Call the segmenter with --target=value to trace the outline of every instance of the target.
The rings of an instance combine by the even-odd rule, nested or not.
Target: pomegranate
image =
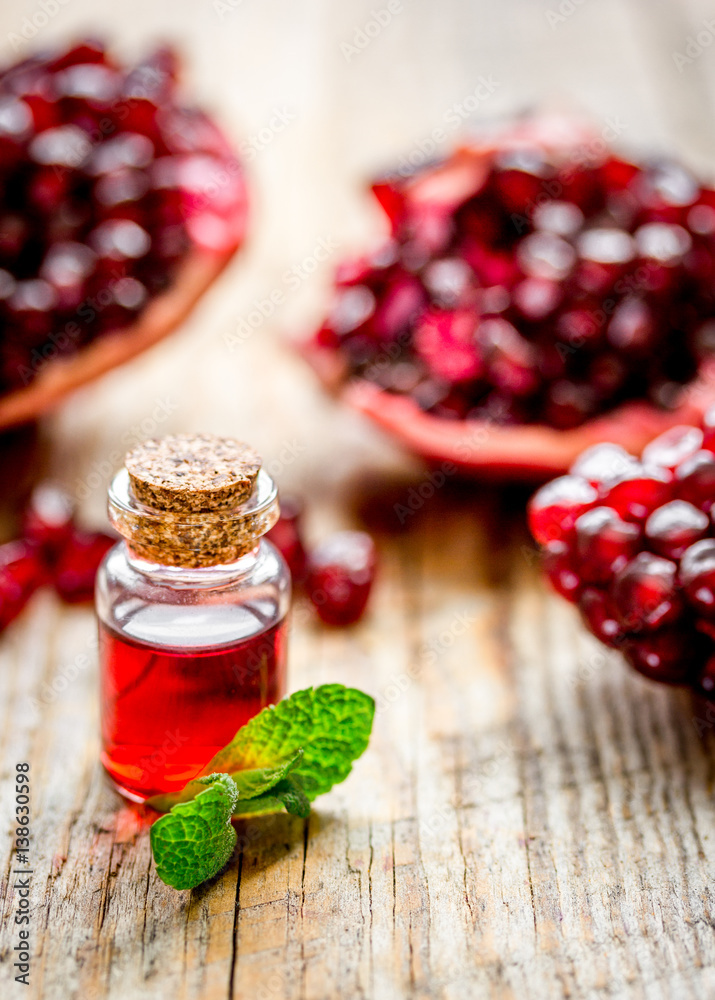
[[[671,428],[650,443],[638,459],[607,443],[590,449],[575,462],[569,474],[541,487],[529,503],[528,518],[533,536],[543,547],[543,568],[556,591],[578,606],[585,624],[604,644],[621,650],[633,667],[649,678],[673,684],[687,684],[704,696],[715,700],[715,521],[713,515],[715,496],[715,438],[709,430],[715,423],[715,406],[706,414],[702,428],[683,426]]]
[[[141,344],[150,343],[181,317],[239,244],[245,227],[246,199],[241,167],[218,130],[202,112],[184,106],[177,89],[177,59],[167,50],[159,50],[135,66],[124,67],[96,42],[84,42],[65,51],[36,54],[0,71],[0,398],[0,423],[20,423],[44,407],[40,404],[139,350],[127,334],[141,331]],[[81,368],[75,356],[112,334],[120,335],[100,365],[96,355]],[[151,313],[152,301],[173,291],[172,307]],[[49,361],[64,360],[54,379],[44,378]],[[191,263],[193,288],[177,289]],[[34,391],[33,402],[20,404],[15,397]],[[34,383],[45,382],[42,400]]]
[[[611,438],[635,452],[670,425],[697,422],[715,395],[715,295],[712,288],[715,271],[715,193],[676,161],[662,158],[635,164],[604,148],[602,141],[574,123],[536,119],[505,131],[490,143],[465,148],[412,174],[381,179],[372,189],[388,217],[390,233],[386,243],[368,256],[339,265],[332,308],[304,350],[326,382],[339,387],[345,398],[428,459],[454,461],[463,469],[538,477],[565,471],[584,447]],[[698,449],[693,428],[683,441],[663,439],[664,456],[645,455],[644,464],[669,470]],[[656,482],[651,484],[650,506],[661,503]],[[621,489],[624,496],[642,487],[628,484]],[[487,428],[477,441],[476,428]]]

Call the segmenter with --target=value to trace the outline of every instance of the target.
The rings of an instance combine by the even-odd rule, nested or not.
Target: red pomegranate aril
[[[357,622],[365,611],[376,569],[376,556],[374,543],[367,533],[356,531],[344,531],[333,534],[310,552],[306,586],[308,594],[320,618],[326,623],[332,625],[348,625]]]
[[[581,288],[593,295],[602,295],[611,289],[626,267],[635,257],[636,249],[632,236],[623,230],[615,228],[594,228],[583,232],[577,242],[579,260],[576,272],[576,279]]]
[[[557,282],[541,278],[528,278],[516,285],[512,293],[513,303],[525,321],[535,323],[540,322],[553,313],[562,300],[562,289]]]
[[[55,291],[58,307],[63,310],[72,310],[78,308],[84,300],[85,283],[94,268],[95,256],[92,250],[83,244],[72,242],[58,242],[50,247],[40,267],[40,277],[50,283]]]
[[[555,591],[572,603],[577,601],[583,587],[582,581],[574,568],[571,554],[567,545],[563,540],[551,540],[544,545],[542,563],[544,571]]]
[[[675,488],[679,497],[704,511],[710,510],[715,500],[715,456],[710,450],[701,450],[683,461],[675,470]]]
[[[618,476],[614,482],[607,482],[600,490],[602,502],[615,509],[624,520],[644,521],[653,510],[670,500],[672,475],[664,470],[649,468],[639,465],[634,465]]]
[[[685,551],[680,562],[680,581],[689,602],[698,612],[708,618],[715,618],[715,539],[707,538],[695,543]]]
[[[570,475],[557,478],[541,488],[530,500],[527,511],[529,527],[536,541],[543,545],[551,541],[563,539],[571,533],[577,518],[596,503],[598,496],[596,489],[584,479],[579,476]]]
[[[101,224],[90,234],[89,239],[91,245],[101,260],[112,262],[121,262],[141,258],[147,254],[151,244],[151,240],[147,232],[133,221],[126,219],[111,219]]]
[[[653,631],[677,620],[682,608],[682,601],[678,593],[677,582],[677,567],[675,563],[647,551],[642,551],[615,575],[611,592],[614,606],[625,629],[629,632]]]
[[[651,309],[647,303],[640,298],[627,297],[616,307],[607,329],[607,338],[610,344],[618,350],[637,355],[647,353],[654,345],[656,337],[656,323]]]
[[[54,288],[47,282],[40,278],[18,282],[12,295],[8,298],[6,308],[9,319],[20,329],[23,342],[33,346],[52,331],[52,311],[57,303],[57,297]]]
[[[587,588],[582,593],[579,600],[579,609],[583,619],[589,629],[600,641],[613,648],[617,648],[621,646],[625,635],[611,602],[604,592],[596,588]]]
[[[545,415],[548,423],[561,430],[566,430],[579,426],[587,417],[595,412],[597,408],[597,398],[594,389],[586,383],[578,383],[565,379],[561,379],[551,383],[547,390],[545,406]]]
[[[281,498],[280,505],[280,517],[276,524],[269,530],[267,537],[277,548],[289,566],[293,582],[298,583],[302,581],[305,575],[306,567],[306,553],[301,535],[300,527],[303,510],[300,502],[292,498]]]
[[[426,313],[414,333],[415,350],[434,376],[448,383],[460,383],[476,378],[482,373],[484,364],[476,342],[476,322],[473,314],[466,310],[457,310],[435,313]]]
[[[637,552],[641,534],[640,528],[634,523],[623,521],[613,509],[606,507],[595,507],[579,516],[575,523],[576,539],[575,548],[578,559],[577,568],[582,579],[591,583],[605,583],[627,563]]]
[[[493,186],[508,213],[527,215],[538,201],[539,195],[544,193],[544,185],[551,172],[544,156],[536,149],[525,149],[498,154],[496,168],[492,178]]]
[[[682,630],[665,628],[650,635],[627,641],[624,646],[624,651],[633,667],[640,673],[650,679],[658,682],[677,685],[686,683],[692,679],[698,667],[699,655],[693,649],[692,637]]]
[[[105,555],[117,542],[117,538],[103,532],[88,532],[75,529],[60,551],[53,572],[53,584],[59,596],[67,603],[79,603],[91,601],[93,597],[96,574],[100,564]]]
[[[477,332],[477,342],[484,358],[484,362],[493,384],[499,389],[511,395],[519,397],[531,395],[538,386],[538,377],[535,352],[532,344],[520,335],[512,324],[501,318],[489,318],[480,323]]]
[[[703,433],[704,435],[702,448],[712,451],[715,444],[715,405],[710,407],[706,412],[703,419]]]
[[[638,464],[637,459],[626,451],[621,446],[609,443],[602,443],[590,447],[583,452],[572,466],[570,471],[572,475],[580,476],[588,481],[594,486],[599,486],[609,481],[613,481]]]
[[[24,537],[37,545],[46,561],[52,564],[73,533],[74,504],[68,494],[59,487],[49,483],[43,483],[35,488],[23,513],[22,526]]]
[[[642,459],[644,465],[674,470],[681,462],[695,454],[702,447],[703,439],[703,433],[700,428],[684,425],[679,425],[669,429],[647,445],[643,452]]]
[[[687,548],[704,537],[708,533],[710,522],[708,516],[699,509],[686,501],[674,500],[656,509],[649,517],[645,526],[646,537],[653,550],[664,557],[677,560],[683,555]]]
[[[552,281],[563,280],[570,272],[576,259],[576,254],[571,244],[553,233],[535,232],[522,240],[518,246],[517,253],[517,259],[524,272],[531,277],[544,279]]]
[[[693,687],[696,693],[709,700],[715,700],[715,656],[710,656],[698,674],[693,682]]]
[[[576,234],[582,227],[584,220],[583,213],[576,205],[566,201],[544,201],[533,210],[532,217],[532,222],[537,229],[564,237],[570,237]]]
[[[6,543],[0,546],[0,631],[8,626],[21,612],[34,592],[47,581],[46,570],[38,547],[31,542],[20,540]]]

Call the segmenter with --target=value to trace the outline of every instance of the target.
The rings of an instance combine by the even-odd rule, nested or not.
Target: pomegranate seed
[[[436,377],[450,383],[457,383],[470,380],[478,376],[483,371],[483,364],[475,337],[475,318],[468,310],[425,314],[415,332],[415,347],[418,354]]]
[[[703,421],[703,448],[712,451],[715,444],[715,406],[711,406],[705,414]]]
[[[550,233],[537,232],[522,240],[517,249],[517,259],[524,272],[532,277],[554,281],[563,280],[570,273],[576,258],[576,254],[571,244],[558,236]]]
[[[621,475],[637,465],[637,460],[620,446],[609,443],[595,445],[583,451],[571,468],[570,473],[588,480],[594,486],[599,486],[609,481],[615,481]]]
[[[583,213],[576,205],[563,201],[545,201],[534,209],[532,220],[536,229],[555,234],[562,237],[570,237],[576,234],[583,226],[584,218]]]
[[[688,600],[697,611],[709,618],[715,618],[715,539],[707,538],[695,543],[684,552],[680,564],[680,580]]]
[[[571,602],[577,601],[582,589],[582,581],[574,569],[568,546],[561,540],[551,540],[546,543],[543,552],[543,568],[553,587],[557,592]]]
[[[92,601],[94,593],[94,585],[97,571],[105,555],[117,542],[117,538],[102,532],[88,532],[75,529],[60,552],[53,573],[53,582],[58,595],[68,603],[78,603]]]
[[[598,500],[598,492],[582,477],[569,475],[558,478],[540,488],[531,500],[528,507],[528,520],[530,529],[536,541],[543,545],[550,541],[562,539],[570,534],[577,518]]]
[[[634,668],[649,679],[669,684],[682,684],[688,682],[693,676],[698,658],[693,649],[692,638],[679,629],[664,629],[651,635],[628,641],[624,648],[629,660]]]
[[[646,352],[654,346],[656,334],[656,323],[650,307],[641,299],[633,297],[624,299],[617,307],[608,326],[607,337],[610,344],[618,350],[637,354]]]
[[[679,559],[687,548],[704,537],[708,532],[710,521],[706,514],[686,501],[674,500],[655,510],[646,521],[645,534],[654,551],[663,556],[672,559]]]
[[[709,700],[715,699],[715,656],[710,656],[702,669],[698,674],[693,683],[694,690],[703,697]]]
[[[616,573],[636,554],[641,534],[640,528],[635,524],[622,520],[615,511],[607,507],[594,507],[578,517],[575,523],[576,535],[576,551],[578,558],[578,570],[583,580],[592,583],[605,583]]]
[[[675,470],[675,487],[680,497],[684,500],[703,510],[709,510],[712,506],[715,499],[715,456],[711,451],[701,450],[683,461]]]
[[[585,623],[593,634],[606,645],[617,648],[622,644],[625,635],[611,602],[606,594],[595,588],[587,588],[581,595],[579,601],[579,608]]]
[[[601,497],[604,502],[618,512],[621,517],[627,520],[644,521],[652,511],[670,499],[671,491],[670,487],[672,475],[664,470],[648,468],[638,464],[630,467],[616,477],[614,481],[608,482],[600,489]]]
[[[331,536],[316,547],[310,554],[308,564],[307,591],[319,616],[325,623],[333,625],[348,625],[358,621],[365,611],[376,569],[376,557],[374,544],[370,536],[363,532],[353,531],[342,531]]]
[[[695,454],[702,447],[703,437],[703,432],[698,428],[690,426],[676,426],[671,428],[652,441],[643,451],[642,460],[645,465],[659,467],[673,471],[681,462]]]
[[[505,320],[491,317],[480,324],[477,333],[477,339],[484,356],[486,366],[494,386],[516,396],[524,396],[533,393],[538,386],[538,377],[536,369],[536,359],[533,346],[517,332],[513,326]]]
[[[52,563],[71,536],[73,531],[74,505],[67,493],[59,487],[45,482],[34,489],[23,515],[23,533],[25,538],[36,544],[46,560]]]
[[[281,498],[279,520],[268,532],[267,537],[276,547],[284,558],[290,569],[293,582],[297,583],[302,581],[305,575],[306,567],[306,554],[301,535],[300,526],[303,511],[302,506],[297,500],[290,498]]]
[[[39,548],[31,542],[19,540],[6,543],[0,546],[0,630],[6,628],[21,612],[34,592],[47,581],[46,571]]]
[[[675,621],[680,614],[682,603],[677,591],[676,581],[677,567],[674,562],[645,551],[635,556],[614,578],[612,593],[615,608],[623,625],[628,632],[652,631]]]
[[[545,409],[547,420],[551,425],[559,429],[566,430],[580,425],[588,415],[595,412],[597,404],[595,393],[589,385],[562,379],[552,383],[548,388]]]

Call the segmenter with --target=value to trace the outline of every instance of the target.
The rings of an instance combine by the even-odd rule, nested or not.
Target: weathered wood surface
[[[100,463],[146,433],[199,428],[245,435],[259,446],[284,485],[310,496],[312,535],[357,521],[361,509],[381,518],[382,573],[369,618],[352,631],[325,631],[299,605],[292,636],[291,687],[339,679],[374,692],[379,706],[372,745],[346,784],[320,802],[308,822],[286,817],[244,826],[240,850],[223,876],[194,893],[176,893],[158,881],[151,867],[146,823],[104,786],[97,763],[97,703],[92,614],[67,610],[42,594],[0,644],[2,727],[0,994],[50,1000],[376,997],[705,998],[715,996],[715,804],[713,799],[714,739],[685,695],[655,687],[629,673],[582,632],[569,608],[544,590],[518,513],[524,496],[487,489],[459,490],[450,482],[400,527],[393,509],[426,474],[361,422],[324,399],[306,372],[279,344],[279,330],[295,331],[318,315],[332,259],[369,238],[378,220],[358,190],[362,176],[419,149],[452,106],[472,95],[482,78],[495,84],[472,120],[544,101],[586,108],[604,128],[617,121],[622,144],[638,148],[679,146],[699,167],[715,168],[715,46],[685,50],[713,12],[707,1],[600,0],[503,3],[409,0],[371,44],[348,60],[340,49],[383,3],[276,2],[126,3],[110,6],[75,0],[59,8],[35,39],[45,43],[93,24],[109,25],[127,52],[157,34],[184,40],[197,89],[237,135],[258,136],[279,110],[285,119],[250,160],[256,207],[253,243],[180,333],[135,364],[76,396],[48,425],[50,470],[79,495],[88,521],[101,522],[108,469]],[[11,981],[17,895],[10,889],[11,769],[30,760],[33,789],[32,987]],[[282,298],[276,311],[231,353],[223,342],[276,289]],[[30,1],[0,11],[3,47],[41,7]],[[310,260],[320,239],[337,250],[315,270]],[[294,289],[285,272],[297,265],[301,278]]]

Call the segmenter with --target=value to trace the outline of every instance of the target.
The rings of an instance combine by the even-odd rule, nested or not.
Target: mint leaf
[[[278,783],[273,789],[273,793],[282,803],[288,813],[303,818],[307,818],[310,813],[310,801],[301,786],[293,778],[288,778]]]
[[[202,778],[200,783],[209,786],[197,794],[193,801],[175,805],[170,813],[162,817],[152,825],[150,835],[151,846],[159,877],[167,884],[177,889],[190,889],[217,874],[227,863],[234,849],[237,835],[231,824],[231,817],[238,799],[236,784],[227,774],[213,774]]]
[[[209,762],[204,772],[223,771],[236,778],[237,772],[274,768],[302,748],[304,755],[290,774],[298,780],[306,796],[312,800],[346,778],[351,770],[353,761],[363,753],[369,742],[375,707],[374,700],[362,692],[336,683],[300,691],[261,712],[240,729],[232,741]]]
[[[248,769],[235,772],[231,776],[235,782],[241,802],[261,796],[275,785],[300,763],[303,756],[303,748],[298,748],[294,753],[283,759],[276,761],[271,767]],[[189,782],[182,791],[157,795],[148,799],[146,804],[160,812],[168,812],[175,805],[192,800],[201,792],[203,785],[203,778],[197,778]]]
[[[282,809],[301,817],[308,817],[312,800],[346,778],[356,760],[368,746],[375,709],[374,700],[363,692],[334,683],[301,691],[256,715],[236,735],[181,792],[149,798],[148,804],[156,809],[172,811],[155,822],[151,829],[151,846],[160,879],[177,889],[190,889],[218,873],[230,857],[238,838],[230,819],[274,813]]]
[[[234,813],[234,819],[246,818],[276,813],[284,808],[289,813],[306,819],[310,813],[310,801],[297,782],[290,777],[276,784],[268,793],[249,800],[240,801]]]
[[[241,799],[251,799],[261,795],[275,786],[289,773],[299,766],[304,755],[302,747],[296,749],[294,753],[270,766],[261,768],[249,769],[232,772],[231,776],[236,784]]]

